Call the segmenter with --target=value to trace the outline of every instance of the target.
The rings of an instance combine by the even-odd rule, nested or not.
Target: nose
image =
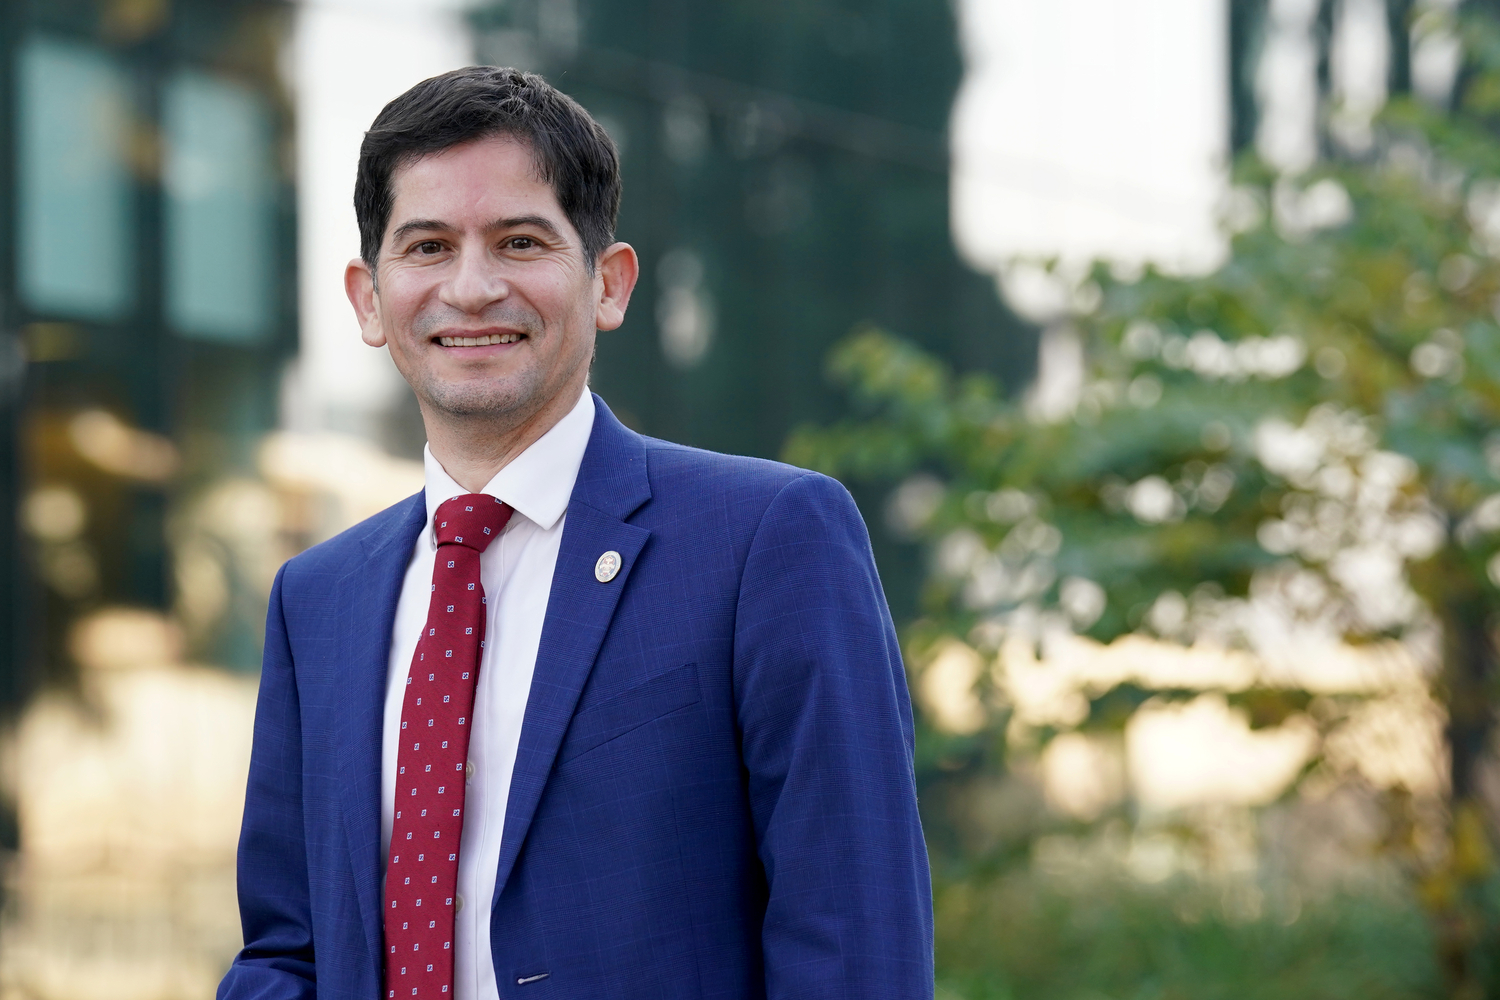
[[[510,292],[509,284],[500,272],[499,265],[481,248],[461,247],[458,257],[442,290],[442,298],[445,304],[468,315],[480,316],[491,305],[506,298]]]

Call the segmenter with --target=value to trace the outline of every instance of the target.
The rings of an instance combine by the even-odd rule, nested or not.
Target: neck
[[[584,387],[570,385],[535,412],[518,420],[512,416],[488,414],[454,414],[435,411],[424,402],[421,406],[430,450],[443,469],[457,484],[470,493],[480,492],[498,472],[544,435],[574,408]]]

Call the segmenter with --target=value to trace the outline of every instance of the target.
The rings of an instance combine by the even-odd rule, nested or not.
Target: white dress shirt
[[[487,598],[486,633],[477,683],[469,757],[473,772],[467,785],[457,884],[455,942],[455,1000],[498,1000],[489,934],[491,903],[495,886],[508,794],[568,503],[593,426],[595,407],[587,387],[575,407],[546,433],[496,474],[481,492],[498,498],[515,509],[508,525],[480,556],[481,581]],[[433,518],[440,503],[467,492],[448,475],[428,449],[424,449],[426,524],[416,543],[402,586],[394,621],[383,723],[381,825],[383,862],[388,856],[393,817],[398,744],[406,678],[428,613],[436,547]]]

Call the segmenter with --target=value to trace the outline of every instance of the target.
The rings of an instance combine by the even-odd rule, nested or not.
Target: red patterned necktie
[[[492,496],[469,493],[443,502],[435,513],[437,548],[428,618],[414,655],[403,700],[393,821],[386,882],[385,937],[387,998],[452,998],[456,882],[472,711],[486,624],[485,599],[480,574],[480,555],[508,522],[513,509]]]

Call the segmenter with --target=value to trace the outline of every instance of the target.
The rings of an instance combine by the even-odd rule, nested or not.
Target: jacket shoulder
[[[695,512],[711,514],[716,519],[752,532],[777,504],[777,500],[806,496],[815,506],[839,508],[851,513],[857,509],[844,486],[826,475],[776,461],[718,453],[644,437],[651,490],[651,506],[657,516],[672,519]]]
[[[825,479],[821,474],[772,460],[719,453],[643,436],[647,454],[652,486],[718,488],[730,485],[756,490],[768,490],[774,494],[793,481],[809,476]]]
[[[312,546],[290,559],[284,568],[286,578],[299,580],[342,576],[368,560],[387,545],[405,541],[409,545],[425,514],[424,494],[419,492],[391,506],[324,541]]]

